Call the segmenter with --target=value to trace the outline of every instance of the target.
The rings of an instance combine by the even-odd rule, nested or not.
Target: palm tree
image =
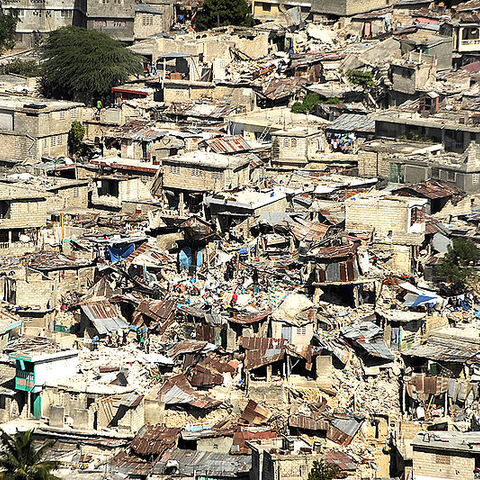
[[[34,446],[32,436],[33,430],[22,432],[18,432],[11,436],[2,430],[0,438],[3,450],[0,454],[0,480],[61,480],[50,472],[58,468],[58,462],[54,461],[41,461],[44,454],[54,445],[54,441],[48,442],[37,450]]]

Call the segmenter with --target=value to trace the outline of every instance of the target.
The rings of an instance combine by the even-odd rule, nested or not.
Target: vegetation
[[[142,59],[119,42],[114,40],[107,35],[97,30],[87,30],[76,27],[66,27],[54,31],[49,34],[42,48],[44,73],[42,79],[43,93],[47,96],[64,99],[79,99],[90,102],[110,94],[112,87],[117,86],[127,81],[131,75],[138,74],[142,72]]]
[[[313,111],[316,105],[323,104],[340,104],[340,99],[336,97],[330,98],[324,101],[320,100],[319,94],[313,93],[308,93],[304,98],[302,102],[294,102],[291,108],[292,113],[309,113]]]
[[[73,121],[70,129],[68,138],[70,150],[71,153],[74,154],[78,153],[80,149],[82,141],[85,135],[85,127],[78,121]]]
[[[15,36],[19,13],[17,9],[9,9],[6,14],[4,11],[0,11],[0,53],[6,50],[12,49],[15,45]]]
[[[45,453],[52,447],[55,442],[49,442],[39,449],[35,450],[32,437],[32,430],[22,432],[18,432],[13,435],[2,432],[1,439],[3,451],[0,455],[0,470],[4,470],[0,474],[0,480],[61,480],[51,473],[58,467],[58,462],[52,461],[41,461]]]
[[[14,59],[13,61],[1,67],[0,70],[1,74],[13,74],[20,75],[28,77],[37,77],[42,75],[43,71],[42,67],[36,61],[32,60],[23,61],[19,59]]]
[[[324,462],[323,460],[319,461],[315,461],[311,471],[308,476],[308,480],[331,480],[336,479],[340,472],[340,469],[336,465]]]
[[[469,239],[459,237],[453,238],[452,243],[444,257],[442,263],[437,268],[437,273],[443,276],[457,287],[463,287],[470,283],[478,281],[478,276],[473,266],[480,260],[480,249]]]
[[[345,73],[349,82],[355,85],[361,86],[362,88],[366,88],[375,86],[374,74],[370,71],[353,70],[349,70]]]
[[[197,30],[201,31],[217,27],[231,25],[250,27],[254,25],[254,20],[250,12],[250,8],[245,0],[205,0],[202,10],[196,15],[195,23]]]

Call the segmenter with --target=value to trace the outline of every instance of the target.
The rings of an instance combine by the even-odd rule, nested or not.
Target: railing
[[[462,39],[461,42],[462,45],[480,45],[480,39]]]
[[[30,381],[34,382],[34,373],[30,372],[18,371],[16,373],[16,377]]]

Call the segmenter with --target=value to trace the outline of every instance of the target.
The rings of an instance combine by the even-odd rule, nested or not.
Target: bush
[[[37,62],[33,60],[29,60],[23,61],[19,59],[16,59],[11,62],[1,67],[0,70],[1,74],[14,74],[29,77],[38,77],[43,74],[43,70],[41,65]]]

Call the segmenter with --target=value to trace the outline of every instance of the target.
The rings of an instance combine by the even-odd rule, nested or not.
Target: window
[[[284,140],[284,147],[287,147],[288,149],[289,145],[289,140],[290,139],[286,138]]]
[[[73,401],[78,401],[78,393],[70,393],[70,400]]]
[[[292,138],[291,141],[291,146],[292,148],[296,148],[297,146],[297,140],[296,138]]]
[[[453,171],[447,171],[447,181],[454,182],[455,182],[456,178],[456,173]]]
[[[262,10],[265,12],[270,12],[271,10],[271,4],[267,3],[264,2],[262,5]]]
[[[212,172],[212,179],[215,180],[222,180],[223,178],[223,172],[219,171],[216,171]]]
[[[480,174],[476,173],[472,175],[472,184],[477,185],[479,183],[480,175]]]
[[[61,111],[60,113],[59,111],[59,116],[60,120],[64,120],[65,118],[65,113],[66,113],[65,111]]]
[[[203,176],[203,171],[196,167],[194,167],[191,172],[191,174],[192,176],[201,177]]]
[[[424,221],[425,215],[425,211],[423,207],[414,207],[411,209],[411,213],[410,224],[411,226],[415,224],[416,223],[421,223]]]
[[[153,25],[153,14],[143,14],[142,21],[143,21],[143,25],[146,26]]]
[[[63,143],[63,137],[62,135],[58,135],[57,138],[57,145],[62,145]]]
[[[113,24],[114,27],[117,28],[126,28],[126,22],[124,21],[114,21]]]
[[[52,136],[51,139],[51,146],[55,146],[56,144],[56,136]]]
[[[105,21],[94,21],[94,27],[97,28],[106,28],[107,26],[107,22]],[[107,0],[107,4],[108,2],[108,0]]]
[[[70,10],[61,10],[61,17],[66,18],[68,18],[72,16],[72,11]]]
[[[45,137],[44,140],[44,147],[48,147],[48,137]]]
[[[74,189],[73,194],[74,198],[78,198],[79,196],[79,187],[74,187]]]
[[[174,165],[170,165],[170,173],[175,174],[180,174],[180,166]]]
[[[301,326],[303,327],[297,327],[297,335],[302,335],[302,336],[306,335],[306,326]]]

